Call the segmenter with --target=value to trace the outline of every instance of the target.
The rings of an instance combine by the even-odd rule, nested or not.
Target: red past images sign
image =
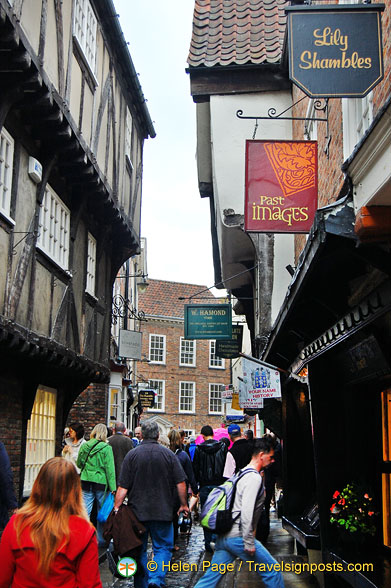
[[[308,232],[312,225],[317,206],[317,143],[313,141],[280,141],[246,140],[245,225],[245,230],[256,232],[291,233],[299,233]]]

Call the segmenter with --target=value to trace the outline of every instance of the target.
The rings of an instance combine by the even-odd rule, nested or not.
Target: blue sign
[[[384,9],[384,4],[356,5],[294,6],[286,8],[288,20],[289,75],[291,80],[309,96],[315,98],[364,97],[384,78],[381,27],[381,13]]]

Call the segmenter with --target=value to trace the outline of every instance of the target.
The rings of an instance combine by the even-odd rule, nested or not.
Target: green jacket
[[[95,439],[91,439],[80,447],[77,461],[77,465],[81,472],[80,480],[84,481],[93,482],[106,485],[110,491],[116,491],[116,483],[114,459],[112,449],[110,445],[102,441],[98,441]]]

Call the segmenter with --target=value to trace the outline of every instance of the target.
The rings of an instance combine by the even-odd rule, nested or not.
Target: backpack
[[[200,521],[202,526],[218,534],[224,534],[231,530],[234,522],[240,515],[240,511],[233,517],[232,512],[236,491],[236,486],[238,481],[251,470],[241,470],[227,480],[221,485],[211,490],[204,504],[201,509]]]

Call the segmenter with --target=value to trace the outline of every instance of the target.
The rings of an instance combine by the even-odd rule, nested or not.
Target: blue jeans
[[[107,494],[104,490],[96,490],[98,489],[90,490],[84,490],[83,488],[82,492],[84,501],[88,516],[90,517],[93,506],[95,498],[97,499],[98,509],[99,510],[103,504],[104,501]],[[98,546],[106,546],[106,542],[103,537],[103,529],[104,523],[97,522],[97,526]]]
[[[144,577],[138,576],[134,576],[134,584],[135,588],[147,588],[148,584],[153,583],[159,586],[164,584],[166,574],[168,570],[168,565],[172,557],[173,539],[173,525],[171,521],[142,521],[142,524],[145,526],[146,530],[142,537],[143,543],[140,561],[145,571]],[[148,570],[147,565],[148,561],[147,554],[148,535],[151,535],[154,557],[153,561],[156,563],[156,570]]]
[[[212,551],[210,544],[211,541],[216,542],[216,536],[213,532],[206,528],[203,528],[205,547],[206,550],[210,552]],[[209,486],[204,486],[200,488],[199,495],[201,510],[209,494],[216,486],[214,485],[207,485]]]
[[[204,575],[197,583],[194,588],[215,588],[224,574],[222,572],[223,566],[233,562],[238,557],[245,562],[253,562],[267,566],[273,567],[277,562],[260,542],[255,539],[255,553],[253,557],[244,551],[243,537],[229,537],[221,536],[217,538],[216,549],[212,559],[211,564]],[[274,569],[269,569],[265,570],[257,568],[256,570],[261,577],[263,582],[267,588],[284,588],[284,584],[282,574]],[[251,565],[249,563],[245,563],[246,567]],[[256,569],[254,565],[249,569]],[[212,569],[213,564],[216,564]]]

